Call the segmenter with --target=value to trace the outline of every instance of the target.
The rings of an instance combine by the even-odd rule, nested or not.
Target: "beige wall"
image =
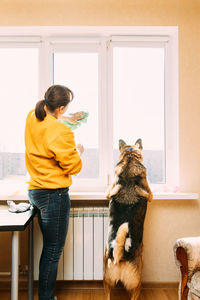
[[[199,153],[200,145],[200,43],[200,0],[194,0],[12,0],[0,0],[0,26],[59,25],[78,25],[91,26],[95,25],[128,26],[179,26],[179,122],[180,170],[180,186],[182,192],[200,192],[200,157]],[[173,244],[178,237],[196,235],[200,235],[200,214],[199,201],[192,201],[172,200],[168,201],[155,201],[150,204],[145,225],[145,256],[144,281],[176,281],[178,277],[174,264],[172,249]],[[5,261],[4,269],[8,269],[10,250],[2,253],[6,236],[0,234],[0,258],[4,254],[5,259],[0,262],[1,267]]]
[[[195,200],[186,200],[182,201],[176,200],[158,200],[149,204],[144,229],[144,258],[143,281],[146,282],[176,282],[179,278],[179,274],[176,268],[174,261],[173,245],[178,238],[189,236],[195,236],[200,235],[200,202]]]

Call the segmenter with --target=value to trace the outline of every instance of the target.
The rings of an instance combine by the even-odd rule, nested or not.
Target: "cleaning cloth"
[[[58,120],[61,122],[67,125],[71,130],[75,130],[76,129],[80,126],[81,126],[82,123],[86,123],[87,121],[87,120],[89,113],[87,112],[83,112],[83,118],[79,120],[77,120],[75,124],[68,122],[70,121],[62,120]],[[70,114],[68,115],[72,115],[74,114]]]

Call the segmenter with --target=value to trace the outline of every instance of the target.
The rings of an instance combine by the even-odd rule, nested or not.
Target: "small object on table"
[[[29,203],[23,203],[15,204],[15,202],[10,200],[7,200],[7,203],[9,207],[9,212],[18,213],[24,212],[28,210],[30,210],[31,206]]]

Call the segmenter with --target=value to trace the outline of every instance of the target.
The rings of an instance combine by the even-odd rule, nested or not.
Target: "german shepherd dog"
[[[108,237],[108,242],[105,250],[104,261],[104,287],[106,298],[106,300],[110,300],[110,296],[111,288],[115,286],[119,280],[122,282],[127,291],[131,293],[131,300],[137,300],[140,294],[141,284],[142,259],[143,247],[143,227],[147,206],[147,201],[152,201],[153,197],[147,181],[146,170],[142,163],[143,159],[142,154],[142,140],[139,138],[133,146],[127,145],[123,140],[119,140],[119,146],[120,154],[119,161],[115,168],[115,176],[114,181],[107,193],[107,199],[110,200],[109,205],[109,217],[110,219]]]

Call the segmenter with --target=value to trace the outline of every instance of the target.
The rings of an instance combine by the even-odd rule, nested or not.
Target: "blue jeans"
[[[59,189],[35,189],[29,190],[29,198],[32,205],[38,209],[38,219],[40,227],[43,237],[43,248],[42,253],[40,258],[39,271],[39,283],[38,288],[39,300],[54,300],[53,294],[56,281],[58,264],[60,256],[64,247],[68,227],[70,208],[70,200],[68,192],[68,188],[61,188]]]

